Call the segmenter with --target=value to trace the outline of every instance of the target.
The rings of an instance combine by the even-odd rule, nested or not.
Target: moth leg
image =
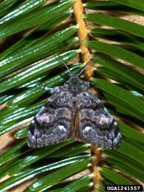
[[[91,82],[88,82],[89,87],[92,87],[90,88],[94,87],[95,89],[95,83],[93,81],[89,81]]]
[[[38,88],[43,89],[50,92],[52,94],[59,90],[60,87],[59,86],[52,88],[41,86],[37,86]]]

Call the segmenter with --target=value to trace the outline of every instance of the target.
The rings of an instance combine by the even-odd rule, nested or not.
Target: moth
[[[79,141],[96,145],[105,148],[112,149],[116,148],[121,144],[122,140],[122,136],[118,126],[108,111],[104,106],[100,100],[96,97],[94,93],[90,91],[90,83],[79,79],[79,75],[84,71],[82,70],[78,75],[73,75],[67,65],[64,63],[69,71],[70,77],[63,86],[55,87],[56,88],[41,87],[46,90],[50,90],[52,94],[51,96],[45,104],[36,115],[33,119],[29,127],[27,135],[27,140],[28,146],[34,148],[38,148],[51,145],[57,143],[74,138]],[[60,59],[64,62],[62,58]]]

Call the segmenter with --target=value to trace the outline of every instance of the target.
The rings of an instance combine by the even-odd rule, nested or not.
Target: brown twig
[[[81,0],[76,0],[78,1],[74,3],[74,8],[73,6],[74,12],[74,16],[75,14],[76,21],[79,25],[79,29],[78,33],[79,35],[79,39],[81,51],[82,57],[84,62],[88,63],[89,62],[90,62],[89,56],[90,52],[87,45],[82,43],[83,40],[88,40],[88,36],[86,23],[85,22],[81,17],[82,13],[83,15],[84,13],[83,5]],[[96,155],[95,156],[92,160],[92,166],[94,174],[94,185],[97,184],[102,185],[101,176],[100,172],[97,169],[97,167],[99,163],[101,157],[101,153],[100,152],[96,146],[92,145],[91,148],[92,153]],[[88,66],[85,71],[85,75],[86,79],[87,79],[92,76],[93,76],[93,69],[92,64]],[[94,188],[94,192],[99,192],[99,189]]]
[[[90,61],[89,56],[90,52],[88,48],[88,45],[82,43],[83,40],[88,40],[88,36],[86,23],[85,22],[81,17],[82,14],[84,14],[83,4],[81,0],[77,0],[74,4],[73,9],[74,9],[74,13],[76,21],[79,25],[79,30],[78,30],[80,46],[81,50],[82,58],[85,63],[89,63]],[[85,71],[85,75],[86,79],[87,79],[93,75],[93,71],[92,64],[88,66]]]

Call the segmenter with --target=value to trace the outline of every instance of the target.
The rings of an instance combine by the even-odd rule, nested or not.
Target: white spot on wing
[[[118,123],[114,122],[114,125],[117,126],[117,124]]]
[[[66,133],[66,130],[64,126],[62,125],[58,125],[58,127],[61,131],[65,131]]]
[[[91,128],[92,127],[89,126],[85,127],[84,132],[88,132]]]

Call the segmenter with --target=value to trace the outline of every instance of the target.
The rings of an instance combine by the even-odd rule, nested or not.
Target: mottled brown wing
[[[71,113],[72,107],[72,96],[66,91],[62,91],[61,88],[49,98],[49,99],[37,114],[32,121],[29,127],[27,135],[27,142],[29,146],[34,148],[47,146],[52,144],[61,142],[70,138],[72,134],[72,116],[72,111]]]
[[[79,120],[76,128],[77,132],[76,136],[78,140],[96,145],[102,147],[112,149],[117,147],[121,144],[122,140],[122,136],[119,130],[119,128],[117,124],[112,117],[108,111],[97,97],[89,90],[85,92],[81,92],[77,97],[77,104],[78,110],[77,114]]]

